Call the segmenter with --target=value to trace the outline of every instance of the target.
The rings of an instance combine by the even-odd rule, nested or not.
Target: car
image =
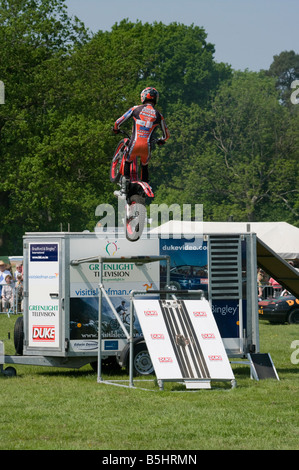
[[[271,323],[286,323],[286,322],[290,324],[299,323],[299,300],[292,295],[287,295],[265,300],[259,301],[259,318],[267,320]]]
[[[208,287],[208,276],[207,267],[205,266],[179,265],[181,266],[175,266],[170,269],[170,285],[176,289],[180,290],[196,290],[200,289],[205,291]],[[162,285],[166,283],[166,272],[162,271],[160,279]]]

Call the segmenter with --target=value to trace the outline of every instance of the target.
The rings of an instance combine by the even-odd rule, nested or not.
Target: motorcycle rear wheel
[[[126,238],[130,241],[138,241],[142,235],[145,223],[146,213],[145,200],[142,196],[138,195],[131,196],[127,207],[125,221],[125,228]]]

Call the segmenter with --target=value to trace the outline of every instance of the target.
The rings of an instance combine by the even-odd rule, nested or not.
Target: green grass
[[[299,325],[273,325],[261,320],[260,325],[261,352],[270,352],[281,381],[270,380],[254,381],[249,378],[249,367],[233,365],[237,385],[235,389],[225,387],[193,392],[158,391],[152,392],[97,383],[96,374],[87,366],[77,371],[33,366],[16,366],[18,376],[11,379],[0,375],[0,449],[36,449],[149,450],[253,449],[299,449],[298,416],[299,366],[291,363],[291,342],[299,339]],[[13,325],[15,317],[9,319],[4,315],[0,315],[0,339],[7,339],[7,332],[11,331],[11,340],[5,340],[6,354],[14,354],[13,339]],[[109,378],[122,379],[126,377],[123,373]],[[180,389],[174,385],[174,390]]]

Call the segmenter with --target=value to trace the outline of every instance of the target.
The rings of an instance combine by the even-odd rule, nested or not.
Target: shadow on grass
[[[299,367],[295,368],[295,367],[293,368],[276,368],[277,373],[282,375],[286,375],[291,374],[289,375],[298,374],[299,372]]]
[[[57,376],[72,377],[70,376],[79,377],[87,377],[92,376],[97,377],[97,367],[95,362],[93,367],[89,365],[86,365],[78,369],[70,368],[58,368],[56,367],[52,369],[45,369],[37,371],[38,375],[51,376]],[[118,366],[111,366],[103,364],[101,370],[102,375],[106,377],[117,377],[121,379],[126,378],[128,374],[125,369],[122,369]]]

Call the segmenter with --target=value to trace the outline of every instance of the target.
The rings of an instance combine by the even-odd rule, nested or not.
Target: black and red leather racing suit
[[[131,163],[135,158],[140,157],[142,168],[142,180],[144,181],[148,180],[148,174],[147,167],[151,154],[151,142],[155,131],[159,126],[162,130],[162,134],[161,142],[166,141],[170,135],[164,119],[160,112],[156,110],[152,103],[147,102],[144,104],[132,107],[122,116],[115,122],[113,130],[117,131],[122,124],[130,118],[133,118],[133,127],[126,157],[126,162]],[[129,178],[129,171],[130,165],[126,164],[125,167],[125,176]]]

